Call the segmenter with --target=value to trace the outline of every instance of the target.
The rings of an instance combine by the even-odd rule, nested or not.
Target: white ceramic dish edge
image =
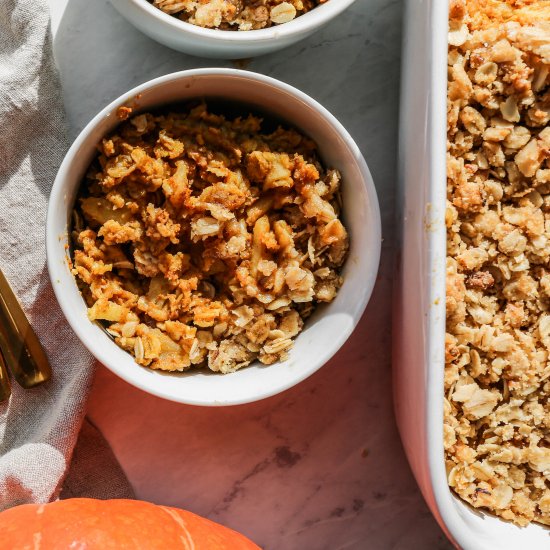
[[[456,546],[469,550],[540,548],[550,545],[549,530],[538,525],[521,528],[469,506],[452,494],[448,488],[443,455],[443,383],[444,365],[446,232],[445,225],[446,177],[446,106],[448,2],[440,0],[408,0],[406,4],[402,81],[400,149],[399,167],[401,242],[397,245],[400,252],[396,274],[394,330],[394,391],[396,415],[404,447],[415,476],[429,507],[443,529]]]
[[[232,69],[198,69],[163,76],[135,88],[108,105],[91,121],[74,142],[61,166],[52,190],[48,212],[46,236],[48,267],[55,294],[71,327],[94,356],[124,380],[145,391],[166,399],[189,404],[215,406],[245,403],[274,395],[296,384],[316,371],[333,356],[350,335],[362,315],[374,287],[380,255],[381,230],[379,209],[374,185],[366,164],[356,144],[338,121],[318,103],[290,86],[263,75]],[[264,106],[266,100],[284,118],[283,112],[291,104],[300,121],[297,125],[312,136],[314,127],[325,128],[324,147],[320,142],[321,154],[329,164],[345,163],[354,183],[348,183],[357,195],[353,198],[344,191],[345,210],[355,219],[355,234],[351,226],[352,246],[344,271],[345,282],[335,301],[315,313],[299,336],[288,360],[272,367],[251,366],[226,376],[193,372],[176,377],[168,376],[137,366],[131,356],[116,346],[101,329],[87,319],[85,305],[67,263],[67,219],[78,185],[94,153],[96,143],[119,122],[116,118],[116,108],[138,97],[141,108],[208,95],[241,98],[243,86],[247,89],[247,104]],[[201,93],[205,86],[218,89],[220,93]],[[220,89],[219,77],[226,79]]]
[[[163,12],[145,0],[110,0],[117,11],[137,28],[151,38],[171,48],[198,56],[229,59],[248,58],[272,52],[289,46],[307,37],[327,24],[357,0],[332,0],[287,23],[264,29],[247,31],[225,31],[200,27],[180,20]]]

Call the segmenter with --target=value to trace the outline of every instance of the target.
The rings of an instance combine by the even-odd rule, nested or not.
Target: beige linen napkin
[[[93,371],[93,360],[68,326],[55,299],[47,274],[45,252],[45,224],[48,198],[55,175],[67,147],[64,129],[64,118],[60,87],[52,56],[48,6],[44,0],[0,0],[0,265],[22,303],[49,357],[53,371],[52,381],[31,390],[23,390],[13,381],[10,401],[0,405],[0,510],[26,502],[46,502],[58,496],[83,419],[85,401],[90,388]],[[95,452],[89,465],[84,467],[81,459],[78,472],[93,471],[94,459],[97,467],[106,468],[105,459],[113,468],[108,475],[122,476],[127,496],[131,494],[124,477],[110,454],[102,455]],[[73,496],[94,493],[83,481],[73,476],[69,493]],[[104,496],[124,496],[117,484],[109,483],[115,490],[114,495],[107,490]],[[99,481],[89,474],[87,478],[92,484]],[[97,432],[86,430],[97,440]],[[101,446],[96,445],[87,446],[97,451]]]

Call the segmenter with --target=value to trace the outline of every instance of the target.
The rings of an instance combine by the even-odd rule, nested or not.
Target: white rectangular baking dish
[[[401,227],[397,245],[398,257],[396,274],[394,324],[394,395],[397,420],[406,453],[415,476],[430,509],[445,532],[456,546],[469,550],[550,548],[550,531],[538,525],[521,528],[471,507],[453,495],[448,488],[444,463],[443,436],[443,382],[444,366],[446,233],[444,219],[446,195],[446,109],[448,0],[407,0],[405,9],[401,101],[399,219]]]

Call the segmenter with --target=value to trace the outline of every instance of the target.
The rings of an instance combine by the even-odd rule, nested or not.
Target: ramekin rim
[[[337,16],[358,0],[330,0],[287,23],[267,28],[254,30],[242,31],[214,29],[206,28],[186,22],[166,13],[152,5],[148,0],[130,0],[137,9],[154,18],[163,25],[187,34],[220,42],[241,43],[272,41],[285,37],[289,37],[321,26],[332,18]]]
[[[370,170],[355,141],[344,127],[325,107],[303,92],[286,83],[271,77],[249,71],[231,68],[200,68],[180,71],[161,76],[145,82],[124,93],[104,107],[81,131],[67,152],[55,179],[50,196],[46,222],[46,246],[48,271],[56,298],[68,323],[79,339],[93,356],[115,374],[130,384],[150,394],[167,400],[184,404],[204,406],[234,406],[258,401],[278,394],[296,385],[316,372],[334,356],[348,339],[357,326],[365,310],[374,289],[381,255],[381,222],[378,198]],[[135,378],[134,372],[116,364],[109,358],[109,348],[104,349],[91,343],[88,332],[94,327],[91,322],[84,327],[66,302],[59,284],[55,284],[61,269],[59,261],[59,236],[51,229],[54,207],[62,199],[66,186],[63,182],[76,154],[86,142],[97,125],[115,109],[146,90],[169,82],[196,76],[233,76],[271,85],[296,97],[316,110],[337,131],[353,154],[357,162],[369,201],[370,233],[368,237],[372,253],[372,267],[367,274],[357,305],[351,315],[352,323],[332,339],[330,348],[319,353],[316,359],[311,361],[309,366],[284,384],[274,385],[256,392],[253,396],[219,401],[206,398],[196,398],[182,397],[148,386]]]

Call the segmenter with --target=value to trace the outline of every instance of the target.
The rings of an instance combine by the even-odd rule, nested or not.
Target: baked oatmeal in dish
[[[148,0],[157,8],[182,20],[200,27],[243,31],[260,29],[289,22],[299,16],[328,1],[329,0]]]
[[[523,526],[533,521],[550,525],[550,98],[550,2],[545,0],[451,0],[448,60],[447,255],[447,314],[444,440],[449,486],[464,500]]]
[[[171,111],[132,115],[129,109],[119,111],[125,121],[98,145],[98,153],[82,185],[76,203],[72,236],[74,249],[73,270],[88,306],[89,319],[103,323],[118,345],[132,354],[140,365],[167,371],[181,371],[194,367],[206,367],[214,371],[228,374],[257,360],[267,365],[285,359],[293,341],[318,303],[333,301],[343,281],[339,273],[348,252],[348,234],[340,219],[340,174],[335,170],[326,170],[319,161],[315,143],[295,130],[274,126],[264,131],[265,121],[253,115],[231,119],[211,112],[203,102],[197,106]]]

